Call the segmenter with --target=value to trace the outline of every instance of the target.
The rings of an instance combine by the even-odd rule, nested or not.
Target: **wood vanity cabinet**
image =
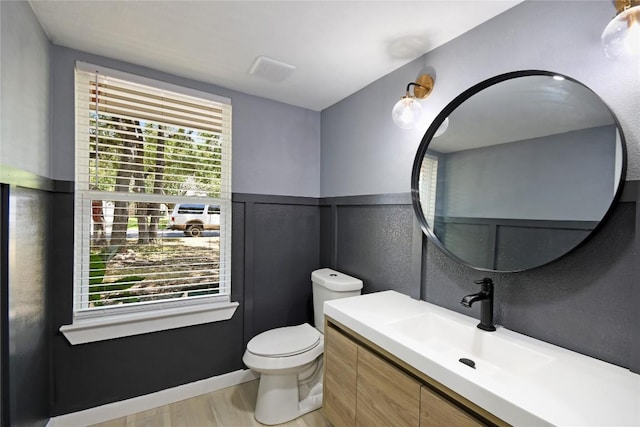
[[[392,356],[353,332],[329,319],[325,324],[325,358],[323,410],[326,418],[336,427],[452,427],[475,427],[507,424],[469,402],[423,374],[417,375]]]

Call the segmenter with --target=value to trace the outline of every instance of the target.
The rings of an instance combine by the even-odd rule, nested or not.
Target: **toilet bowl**
[[[255,411],[255,419],[263,424],[272,425],[287,422],[321,407],[322,403],[322,386],[324,339],[322,333],[324,325],[323,306],[324,301],[358,295],[361,293],[362,281],[330,269],[322,269],[312,272],[314,311],[314,318],[317,329],[307,323],[273,329],[262,333],[251,339],[243,356],[243,361],[247,367],[261,374]]]
[[[322,371],[321,367],[324,344],[323,336],[312,326],[306,323],[296,326],[279,328],[267,331],[255,337],[248,344],[242,361],[251,369],[261,374],[255,411],[255,419],[262,423],[270,425],[283,423],[296,418],[320,407],[322,403],[321,380]],[[300,393],[301,379],[303,384],[313,383],[316,387],[313,394],[308,392],[306,396],[301,399]]]

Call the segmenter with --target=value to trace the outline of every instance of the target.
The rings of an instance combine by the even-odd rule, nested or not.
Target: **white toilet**
[[[272,425],[287,422],[321,407],[322,403],[322,356],[324,349],[324,339],[322,334],[324,329],[323,302],[329,300],[360,295],[363,284],[361,280],[330,269],[326,268],[314,271],[311,275],[312,282],[315,329],[307,323],[295,326],[277,328],[261,333],[250,340],[242,360],[247,367],[261,374],[255,412],[255,419],[263,424]]]

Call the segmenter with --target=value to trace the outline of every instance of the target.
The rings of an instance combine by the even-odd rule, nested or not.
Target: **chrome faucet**
[[[461,304],[466,307],[470,308],[474,302],[480,301],[481,305],[481,316],[480,323],[476,326],[479,328],[486,331],[495,331],[496,329],[493,323],[493,303],[494,287],[492,279],[488,278],[484,278],[473,282],[482,286],[479,293],[467,295],[462,299]]]

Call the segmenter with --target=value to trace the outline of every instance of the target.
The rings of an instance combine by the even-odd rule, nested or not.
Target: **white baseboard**
[[[47,427],[82,427],[119,418],[201,395],[256,379],[260,375],[250,370],[240,370],[183,385],[141,396],[55,417],[49,420]]]

